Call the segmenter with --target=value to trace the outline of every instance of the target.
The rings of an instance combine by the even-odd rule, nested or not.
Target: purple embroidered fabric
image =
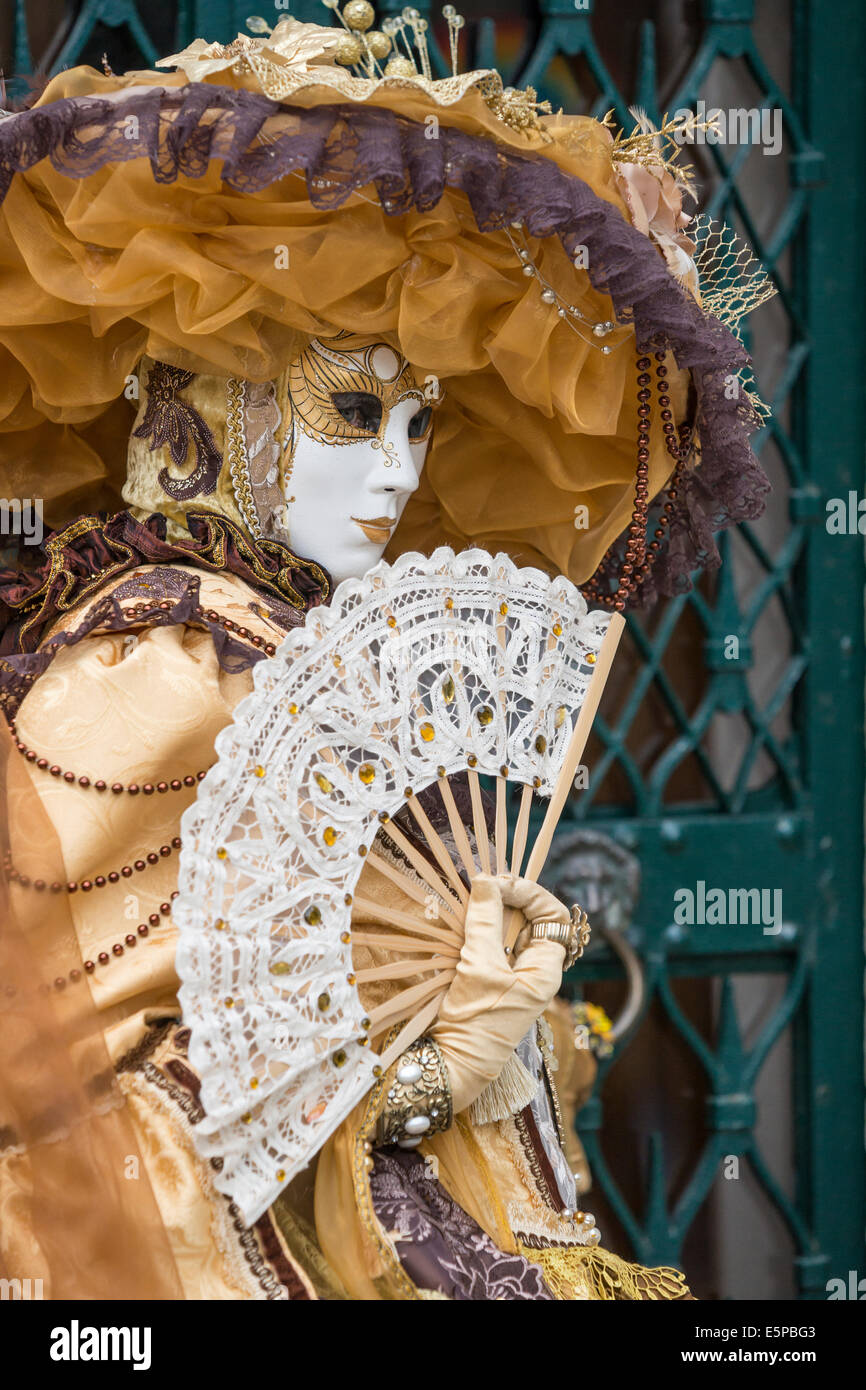
[[[750,447],[749,436],[760,424],[746,394],[728,400],[726,382],[749,362],[745,350],[723,323],[705,314],[671,276],[653,244],[576,176],[568,175],[547,158],[511,149],[440,122],[440,139],[429,141],[424,125],[384,109],[344,104],[302,109],[282,106],[262,95],[200,82],[175,89],[151,88],[109,98],[72,97],[0,120],[0,198],[15,174],[46,158],[66,176],[82,178],[109,163],[147,156],[157,183],[202,175],[212,159],[222,160],[224,183],[241,192],[259,190],[294,172],[305,173],[310,200],[321,209],[340,205],[355,189],[374,185],[386,215],[435,208],[447,187],[463,190],[482,232],[520,220],[532,237],[558,236],[571,255],[579,245],[587,247],[588,273],[594,286],[610,296],[619,323],[633,323],[638,348],[671,350],[679,367],[691,371],[696,391],[696,426],[701,442],[701,465],[684,477],[666,543],[640,600],[687,591],[693,569],[719,565],[713,532],[761,513],[769,484]],[[255,143],[266,124],[278,114],[265,142]]]
[[[222,463],[222,457],[212,433],[198,412],[180,396],[179,392],[193,380],[194,373],[159,362],[151,366],[148,377],[148,395],[144,418],[133,434],[148,440],[151,450],[168,444],[175,467],[182,467],[191,446],[196,450],[197,466],[190,475],[182,480],[172,479],[167,468],[160,469],[158,480],[164,492],[177,500],[188,499],[215,491]]]
[[[393,1239],[402,1267],[418,1288],[439,1293],[454,1301],[527,1300],[552,1301],[554,1297],[544,1282],[539,1268],[522,1256],[504,1253],[431,1175],[421,1156],[394,1148],[376,1151],[370,1179],[371,1196],[378,1221]]]

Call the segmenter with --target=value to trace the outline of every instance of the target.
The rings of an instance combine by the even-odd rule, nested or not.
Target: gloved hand
[[[561,981],[565,950],[561,944],[547,940],[531,942],[513,962],[504,952],[505,905],[520,908],[529,923],[539,919],[568,922],[570,913],[556,898],[536,883],[503,875],[496,877],[480,875],[473,879],[465,923],[465,936],[456,973],[430,1032],[443,1054],[451,1083],[454,1115],[465,1109],[499,1074],[519,1042],[555,996]]]

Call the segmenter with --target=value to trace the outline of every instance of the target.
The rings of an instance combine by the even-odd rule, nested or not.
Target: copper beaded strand
[[[109,789],[115,794],[126,793],[130,795],[176,792],[196,785],[206,776],[206,770],[165,781],[123,784],[119,782],[110,784],[100,778],[95,779],[63,769],[28,747],[18,736],[14,720],[9,725],[15,747],[28,762],[71,785],[75,784],[84,789],[91,788],[101,793]],[[248,641],[267,656],[274,656],[277,647],[230,619],[222,617],[216,610],[205,610],[199,605],[195,611],[197,617],[209,624],[219,626],[225,631]],[[129,619],[139,618],[153,609],[151,604],[139,603],[124,610],[124,616]],[[168,611],[172,605],[166,600],[158,604],[158,609]],[[53,653],[57,644],[49,644],[46,650]]]
[[[649,491],[648,470],[650,455],[650,440],[652,361],[646,353],[637,358],[638,408],[637,462],[634,506],[626,537],[625,555],[616,592],[612,595],[601,593],[602,581],[611,574],[615,560],[609,552],[584,589],[585,596],[622,612],[630,596],[636,592],[647,575],[657,556],[679,494],[682,471],[692,449],[692,430],[688,424],[682,424],[677,432],[667,388],[666,352],[658,349],[655,353],[658,399],[666,449],[677,464],[666,493],[666,500],[655,529],[652,542],[647,545],[647,524],[649,509]]]
[[[123,784],[72,772],[39,755],[19,738],[14,720],[9,720],[10,733],[16,750],[31,764],[68,784],[102,793],[110,789],[113,794],[143,795],[162,794],[195,787],[206,775],[206,770],[165,781]],[[175,835],[169,843],[117,871],[87,879],[50,882],[18,873],[7,854],[3,867],[7,880],[21,888],[54,894],[84,892],[116,884],[158,863],[181,847],[181,838]],[[98,964],[104,966],[136,946],[162,918],[170,916],[172,901],[179,895],[176,888],[154,913],[106,951],[99,952],[95,960],[88,959],[83,962],[84,973],[93,974]],[[277,646],[213,610],[205,610],[200,606],[195,609],[197,617],[249,642],[269,657],[275,654]],[[77,983],[82,977],[82,971],[76,967],[54,980],[54,988],[59,991],[65,989],[68,982]],[[124,617],[133,620],[152,610],[152,605],[141,603],[124,610]],[[62,644],[51,641],[44,650],[53,656]],[[162,610],[171,609],[171,603],[164,601],[157,605]]]
[[[139,941],[148,938],[151,929],[159,925],[162,918],[170,916],[172,903],[178,895],[178,890],[174,890],[170,895],[170,899],[161,903],[158,911],[150,914],[145,922],[140,923],[134,932],[127,933],[122,940],[111,944],[110,951],[104,950],[99,952],[95,960],[87,959],[82,962],[83,971],[75,966],[65,974],[55,977],[53,984],[55,990],[59,992],[65,989],[68,983],[77,984],[83,977],[83,973],[90,975],[96,971],[97,964],[104,967],[114,959],[122,957],[128,949],[136,948]],[[12,998],[16,992],[14,987],[7,987],[6,992],[7,997]],[[45,984],[40,987],[40,992],[47,993],[51,986]]]
[[[9,727],[16,749],[29,763],[70,785],[75,784],[83,789],[92,788],[98,792],[109,790],[116,795],[124,793],[131,795],[175,792],[194,787],[206,776],[206,770],[165,781],[125,784],[118,782],[110,784],[101,778],[95,779],[63,769],[27,746],[18,736],[14,721]]]
[[[65,883],[58,881],[50,883],[40,878],[32,879],[27,875],[20,874],[14,867],[8,855],[4,867],[7,880],[25,889],[31,888],[38,892],[48,890],[52,893],[62,893],[72,894],[80,890],[86,892],[119,883],[122,878],[131,878],[134,872],[144,872],[148,867],[159,863],[160,859],[170,857],[173,851],[181,848],[181,838],[175,835],[170,843],[162,845],[158,851],[151,851],[142,859],[135,860],[132,865],[124,865],[119,871],[113,870],[106,875],[95,875],[93,879],[70,880]]]

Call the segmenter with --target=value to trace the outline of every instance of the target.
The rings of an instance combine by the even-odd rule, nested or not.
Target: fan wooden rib
[[[473,825],[482,873],[490,875],[491,867],[489,849],[489,838],[486,819],[484,812],[479,779],[477,772],[473,769],[469,769],[468,776],[473,816]]]
[[[401,951],[412,953],[430,953],[434,951],[439,955],[446,955],[455,960],[459,958],[461,948],[455,943],[448,944],[438,941],[434,942],[404,935],[395,936],[383,933],[372,933],[361,930],[353,930],[351,934],[353,944],[393,950],[397,944]]]
[[[396,884],[413,900],[426,908],[430,901],[430,896],[404,872],[376,853],[371,851],[366,860],[373,868]],[[436,880],[434,890],[436,908],[440,919],[462,938],[463,932],[463,913],[459,917],[442,900],[445,896],[445,886],[440,880]],[[455,904],[459,911],[461,905]]]
[[[423,981],[400,992],[371,1011],[369,1015],[371,1023],[371,1033],[377,1033],[397,1022],[408,1020],[414,1024],[417,1020],[417,1016],[413,1017],[415,1007],[426,1003],[432,994],[446,991],[456,972],[456,967],[452,966],[437,972],[433,979]]]
[[[434,925],[428,920],[419,921],[417,917],[401,910],[378,904],[373,900],[362,897],[355,897],[355,904],[359,910],[367,914],[373,923],[383,922],[401,930],[427,937],[434,941],[446,944],[454,943],[459,947],[462,937],[454,932]]]
[[[460,856],[464,871],[470,880],[474,877],[477,871],[465,825],[460,815],[448,780],[444,777],[439,777],[437,784],[440,795],[447,813],[452,834]]]

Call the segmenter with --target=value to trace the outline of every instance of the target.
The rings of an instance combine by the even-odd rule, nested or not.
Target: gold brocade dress
[[[193,1132],[202,1115],[198,1079],[189,1062],[174,962],[177,933],[171,918],[181,814],[196,794],[184,781],[212,765],[214,740],[252,685],[252,670],[228,671],[220,667],[211,634],[195,625],[146,623],[120,631],[95,630],[61,650],[24,699],[16,720],[17,737],[50,766],[21,762],[58,838],[66,879],[79,885],[68,899],[81,961],[73,989],[89,990],[139,1147],[136,1156],[152,1189],[183,1297],[194,1299],[676,1299],[690,1296],[681,1275],[673,1269],[645,1270],[585,1242],[570,1171],[563,1154],[549,1031],[543,1022],[520,1046],[521,1059],[538,1084],[532,1102],[486,1122],[468,1111],[412,1152],[373,1148],[372,1139],[389,1078],[383,1078],[273,1206],[249,1229],[215,1185],[215,1167],[197,1154]],[[31,1201],[30,1156],[11,1147],[0,1151],[0,1259],[5,1270],[43,1278],[44,1297],[53,1297],[51,1261],[42,1255]],[[264,643],[279,643],[285,634],[246,584],[229,574],[211,575],[179,565],[199,578],[201,605]],[[422,910],[399,887],[367,871],[364,896],[410,913]],[[34,880],[40,873],[40,845],[16,840],[13,824],[11,851],[17,872]],[[142,567],[124,578],[124,603],[137,588],[146,597],[155,567]],[[66,634],[85,623],[93,598],[61,619]],[[357,947],[358,968],[371,963],[369,948]],[[68,769],[91,780],[86,787],[61,775]],[[367,986],[372,1004],[388,985]],[[140,791],[112,793],[117,782]]]

